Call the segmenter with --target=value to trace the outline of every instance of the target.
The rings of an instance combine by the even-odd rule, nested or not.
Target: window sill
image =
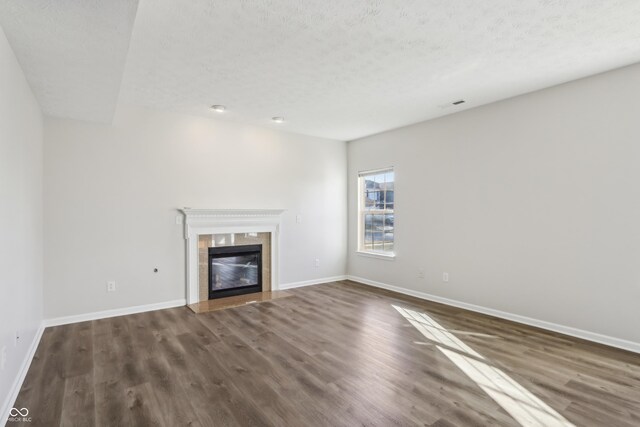
[[[371,252],[359,251],[355,251],[358,256],[368,257],[387,260],[388,261],[392,261],[394,260],[396,255],[394,254],[384,254]]]

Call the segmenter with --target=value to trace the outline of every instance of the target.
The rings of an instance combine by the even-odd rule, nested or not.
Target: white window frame
[[[394,172],[394,184],[395,182],[395,168],[392,166],[383,168],[371,170],[367,170],[358,172],[357,181],[358,201],[357,220],[358,230],[356,254],[364,256],[391,260],[395,259],[396,253],[396,242],[395,223],[394,226],[394,248],[393,252],[388,252],[369,250],[364,248],[365,220],[365,215],[370,214],[386,214],[393,213],[395,218],[396,211],[395,192],[395,184],[394,187],[394,210],[389,210],[385,209],[381,210],[364,210],[365,204],[365,191],[364,187],[365,177],[378,174],[390,172]]]

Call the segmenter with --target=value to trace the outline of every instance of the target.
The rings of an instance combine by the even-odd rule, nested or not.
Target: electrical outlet
[[[315,261],[315,267],[320,267],[320,259],[316,258]]]
[[[444,271],[442,278],[443,282],[449,282],[449,273],[445,272]]]
[[[116,290],[116,282],[114,281],[108,281],[107,284],[107,292],[115,292]]]
[[[2,348],[0,351],[0,370],[4,370],[6,365],[7,357],[6,345],[2,347]]]
[[[300,224],[301,222],[302,224],[302,216],[301,214],[297,214],[296,217],[296,223]]]
[[[179,225],[183,224],[183,215],[177,215],[175,218],[175,222],[178,226]]]
[[[417,277],[420,279],[424,279],[425,277],[424,269],[423,268],[419,268],[418,271]]]

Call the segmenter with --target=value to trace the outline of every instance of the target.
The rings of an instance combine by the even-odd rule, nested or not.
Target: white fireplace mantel
[[[200,235],[218,234],[266,232],[271,233],[271,282],[273,291],[278,289],[279,235],[281,216],[284,210],[280,209],[200,209],[184,208],[179,210],[184,214],[184,236],[187,242],[187,304],[199,303],[199,295],[198,240]]]

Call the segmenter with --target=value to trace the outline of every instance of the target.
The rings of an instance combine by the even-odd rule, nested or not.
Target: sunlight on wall
[[[426,314],[393,305],[395,309],[428,339],[435,342],[437,348],[519,423],[526,427],[574,426],[553,409],[499,369],[489,364],[484,357],[475,351]]]

